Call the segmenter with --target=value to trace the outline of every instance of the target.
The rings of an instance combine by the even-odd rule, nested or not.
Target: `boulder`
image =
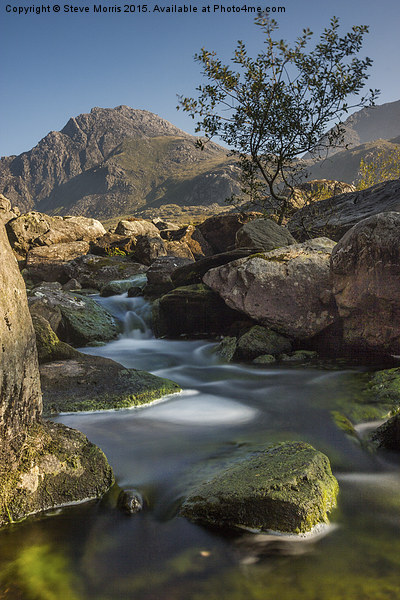
[[[331,251],[335,245],[332,241],[325,238],[319,238],[302,244],[295,244],[277,249],[269,252],[254,254],[247,257],[210,270],[203,277],[204,283],[220,295],[231,308],[240,311],[261,324],[289,338],[296,339],[306,339],[314,336],[335,321],[338,317],[331,289],[329,264]]]
[[[70,261],[80,256],[88,254],[89,248],[89,243],[85,241],[78,241],[76,242],[69,242],[50,245],[52,246],[41,246],[34,248],[28,252],[26,260],[26,268],[28,277],[34,282],[45,281],[58,281],[64,283],[69,279],[65,271],[65,264]]]
[[[292,345],[289,339],[271,330],[259,325],[255,325],[238,338],[236,347],[235,358],[250,360],[262,355],[278,355],[285,352],[290,352]]]
[[[135,237],[119,235],[109,232],[90,244],[90,253],[102,256],[123,256],[132,253],[134,250],[136,241]]]
[[[295,238],[300,241],[321,235],[326,236],[336,241],[340,240],[349,229],[364,219],[382,212],[395,211],[400,212],[400,179],[377,184],[367,189],[343,194],[306,206],[295,213],[288,223],[288,228]]]
[[[168,242],[178,242],[187,246],[196,260],[214,253],[210,245],[204,238],[199,229],[192,225],[189,225],[181,228],[171,230],[167,229],[160,232],[162,239]]]
[[[92,288],[100,290],[105,285],[111,281],[131,278],[135,275],[145,273],[148,267],[133,261],[126,257],[122,256],[99,256],[88,254],[88,255],[79,257],[71,261],[65,265],[65,271],[68,277],[72,279],[76,279],[83,287]]]
[[[164,242],[157,232],[157,235],[139,235],[136,239],[136,243],[134,256],[136,261],[145,265],[151,265],[151,263],[159,257],[167,255],[167,250]]]
[[[254,249],[245,249],[241,248],[218,254],[198,260],[193,264],[187,264],[179,267],[171,273],[171,277],[174,287],[201,283],[205,273],[211,269],[216,267],[250,255],[254,253]]]
[[[219,296],[202,283],[173,289],[160,298],[154,324],[154,329],[157,336],[165,336],[176,337],[183,334],[195,336],[221,334],[225,332],[241,315],[226,306]]]
[[[279,247],[286,246],[297,242],[290,233],[287,228],[278,225],[270,219],[255,219],[245,224],[237,231],[235,243],[236,248],[258,248],[264,251],[269,251]]]
[[[211,247],[214,253],[222,253],[232,249],[235,245],[237,231],[246,223],[261,216],[261,213],[252,212],[244,214],[239,213],[214,216],[207,219],[197,227],[205,240]]]
[[[117,500],[117,507],[121,510],[126,514],[133,514],[138,512],[143,509],[143,498],[139,491],[135,490],[121,490]]]
[[[343,321],[343,334],[345,342],[352,347],[363,351],[396,354],[400,352],[400,212],[389,212],[376,215],[362,221],[352,228],[339,242],[332,253],[331,263],[333,290],[340,315]]]
[[[49,415],[61,412],[76,412],[98,410],[120,409],[147,404],[166,395],[179,392],[181,388],[175,382],[135,369],[127,369],[110,359],[96,356],[92,356],[79,353],[79,355],[69,360],[52,361],[41,365],[40,372],[43,395],[43,408],[44,414]]]
[[[398,414],[387,421],[375,430],[371,436],[371,440],[378,449],[383,449],[391,451],[400,452],[400,415]]]
[[[103,453],[82,434],[59,424],[41,422],[42,400],[35,335],[28,309],[25,286],[16,261],[8,242],[4,227],[0,223],[0,284],[2,292],[0,296],[0,337],[3,350],[0,355],[0,526],[17,521],[32,513],[101,496],[113,482],[113,474]]]
[[[336,500],[338,485],[332,474],[328,458],[306,443],[300,442],[286,442],[266,449],[262,452],[258,452],[223,470],[194,488],[185,499],[180,510],[180,515],[204,525],[233,529],[270,530],[288,533],[303,533],[311,531],[317,525],[328,522],[327,513],[336,506]]]
[[[5,224],[11,220],[15,218],[20,215],[19,210],[15,208],[12,208],[11,203],[3,194],[0,194],[0,220]]]
[[[29,302],[34,311],[35,304],[41,303],[41,309],[35,312],[46,318],[46,306],[50,314],[49,323],[55,308],[60,310],[61,319],[54,331],[64,341],[76,346],[83,346],[95,342],[103,342],[115,338],[118,332],[118,327],[113,316],[91,298],[74,294],[44,284],[33,289],[29,298]]]
[[[39,315],[32,315],[32,320],[35,332],[39,363],[49,362],[55,360],[69,359],[76,358],[82,354],[65,342],[60,341],[58,337],[52,329],[48,321],[43,317]]]
[[[147,236],[155,236],[159,235],[159,230],[154,224],[149,221],[138,219],[133,219],[131,220],[121,220],[117,225],[114,232],[116,234],[127,237]]]
[[[189,246],[186,242],[174,241],[163,241],[164,247],[168,256],[174,257],[185,258],[191,261],[195,261],[195,257],[192,251]]]
[[[159,217],[152,219],[152,223],[156,226],[159,231],[168,230],[179,230],[181,227],[177,224],[167,221]]]
[[[144,295],[154,297],[160,296],[170,291],[175,287],[171,279],[171,275],[175,270],[184,265],[193,264],[193,259],[177,257],[175,256],[169,256],[165,257],[160,257],[153,262],[146,273],[147,279],[147,283],[144,289]]]
[[[49,246],[53,244],[57,244],[76,241],[84,241],[89,242],[98,238],[106,233],[104,228],[99,221],[90,218],[80,217],[52,217],[35,211],[31,211],[18,217],[7,223],[7,232],[11,245],[19,260],[25,260],[27,252],[36,246]]]

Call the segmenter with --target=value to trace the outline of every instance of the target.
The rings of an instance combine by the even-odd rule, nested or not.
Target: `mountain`
[[[333,155],[321,160],[308,164],[308,179],[333,179],[351,184],[357,181],[361,160],[372,162],[382,153],[389,156],[393,151],[400,153],[400,137],[389,140],[379,139],[375,141],[365,143],[359,146],[338,152]]]
[[[71,118],[60,132],[52,131],[31,150],[18,156],[5,157],[0,160],[0,191],[24,212],[34,209],[51,214],[77,214],[105,219],[124,214],[133,214],[166,204],[189,206],[224,204],[224,198],[241,191],[237,179],[238,170],[232,158],[228,158],[226,149],[209,142],[203,151],[195,146],[196,139],[153,113],[124,106],[111,109],[93,108],[90,113]]]

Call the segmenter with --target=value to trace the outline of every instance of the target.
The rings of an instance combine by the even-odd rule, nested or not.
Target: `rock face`
[[[12,219],[13,219],[20,215],[19,209],[12,208],[11,203],[3,194],[0,194],[0,220],[5,224]]]
[[[112,472],[103,453],[82,434],[63,426],[40,421],[42,402],[34,329],[29,314],[24,284],[3,227],[0,223],[0,283],[2,292],[0,296],[0,335],[2,350],[0,357],[0,516],[0,526],[18,520],[29,514],[57,506],[100,496],[109,488],[113,481]]]
[[[0,387],[1,391],[0,418],[0,431],[2,440],[8,440],[16,436],[38,420],[41,410],[41,396],[35,337],[34,331],[28,308],[24,283],[18,269],[17,263],[9,245],[3,224],[0,221],[0,287],[1,291],[0,300],[0,337],[1,343],[0,366]]]
[[[335,321],[337,314],[331,290],[329,266],[330,256],[335,243],[325,238],[320,238],[301,244],[295,244],[264,253],[259,253],[210,270],[203,276],[203,281],[221,296],[230,307],[242,312],[258,322],[289,338],[306,339],[314,336]]]
[[[261,249],[265,251],[269,251],[275,248],[292,244],[297,242],[286,228],[278,225],[270,219],[255,219],[245,224],[237,231],[235,243],[236,248],[254,248]]]
[[[390,212],[379,214],[364,220],[351,229],[340,241],[333,251],[331,261],[333,289],[340,316],[343,320],[343,333],[345,341],[350,345],[362,350],[400,354],[400,212]]]
[[[364,219],[385,211],[400,211],[400,179],[388,182],[380,183],[365,190],[342,194],[338,196],[309,205],[297,211],[288,224],[289,230],[297,240],[302,241],[306,239],[323,235],[336,241],[340,240],[349,229]]]
[[[38,246],[49,246],[56,244],[79,241],[89,242],[97,239],[106,233],[104,228],[100,222],[94,219],[90,219],[81,217],[54,217],[34,211],[22,215],[7,223],[7,231],[10,243],[19,260],[24,260],[29,250]]]
[[[288,442],[267,449],[233,465],[192,490],[181,507],[180,514],[193,521],[208,525],[227,528],[246,528],[294,533],[309,532],[315,525],[328,522],[327,514],[336,504],[338,485],[332,474],[327,457],[307,444],[300,442]]]

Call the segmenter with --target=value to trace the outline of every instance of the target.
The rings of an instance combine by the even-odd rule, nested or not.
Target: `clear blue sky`
[[[198,6],[198,14],[158,14],[151,11],[158,2],[148,1],[149,13],[92,14],[92,5],[101,3],[94,0],[72,0],[73,6],[91,6],[89,14],[63,13],[64,0],[60,0],[61,13],[19,15],[6,12],[6,4],[16,7],[49,5],[51,10],[58,0],[28,0],[1,0],[0,27],[1,50],[0,83],[0,156],[18,154],[31,148],[50,131],[61,129],[70,117],[89,111],[93,106],[114,107],[123,104],[154,112],[193,134],[194,122],[186,115],[176,111],[177,93],[192,95],[201,78],[199,67],[193,60],[194,54],[203,46],[210,50],[216,50],[225,60],[229,59],[238,39],[244,39],[253,55],[263,46],[251,15],[214,12],[201,14],[201,8],[209,4],[203,0],[193,1],[192,6]],[[298,0],[269,1],[269,6],[285,6],[286,12],[276,17],[280,25],[279,36],[292,42],[307,25],[316,33],[320,33],[334,14],[340,18],[343,33],[355,24],[366,24],[371,27],[361,54],[375,59],[367,87],[381,88],[380,104],[400,99],[399,57],[400,53],[400,0],[338,0],[334,1]],[[245,0],[222,0],[222,7],[243,6]],[[102,0],[102,6],[124,6],[123,0]],[[267,6],[268,2],[248,1],[247,6]],[[158,6],[173,6],[164,0],[160,0]]]

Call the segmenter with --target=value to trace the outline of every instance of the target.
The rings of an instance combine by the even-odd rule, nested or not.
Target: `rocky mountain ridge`
[[[92,215],[105,218],[133,211],[152,203],[201,204],[223,203],[225,198],[238,190],[233,162],[226,157],[226,150],[213,143],[209,143],[203,152],[195,146],[196,138],[188,134],[151,112],[120,106],[113,109],[93,108],[90,113],[71,118],[61,132],[52,131],[31,150],[20,155],[2,158],[0,162],[0,187],[8,198],[23,211],[39,209],[50,213]],[[190,180],[191,186],[185,185]],[[162,201],[167,195],[167,202]]]

